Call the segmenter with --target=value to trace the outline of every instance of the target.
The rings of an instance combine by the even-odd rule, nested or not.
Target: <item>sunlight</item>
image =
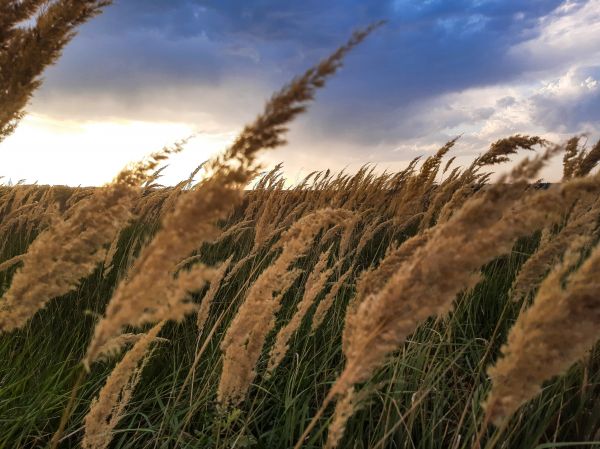
[[[162,184],[173,184],[188,176],[192,169],[215,153],[224,149],[233,137],[234,133],[207,133],[197,132],[192,125],[181,123],[130,121],[81,122],[64,120],[56,120],[46,116],[31,114],[24,118],[15,132],[3,142],[1,150],[3,163],[0,172],[4,182],[17,182],[22,179],[28,183],[78,185],[100,185],[110,181],[125,164],[142,159],[147,154],[197,133],[186,145],[184,152],[173,157],[161,180]]]

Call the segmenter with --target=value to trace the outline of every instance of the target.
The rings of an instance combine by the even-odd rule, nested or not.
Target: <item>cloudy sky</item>
[[[86,24],[65,51],[58,64],[46,72],[44,85],[36,94],[17,132],[0,145],[4,179],[89,185],[109,181],[123,165],[154,150],[195,133],[185,152],[173,159],[163,183],[177,182],[213,153],[225,147],[244,124],[258,114],[270,93],[343,43],[354,29],[384,18],[389,22],[349,55],[342,71],[319,93],[309,112],[292,126],[289,146],[264,155],[267,166],[282,161],[287,175],[293,180],[312,170],[329,168],[353,170],[365,163],[375,163],[381,170],[403,168],[412,157],[430,154],[450,138],[463,135],[454,152],[463,164],[485,150],[493,140],[516,133],[537,133],[557,142],[575,133],[587,133],[591,142],[600,136],[600,0],[286,0],[117,0],[105,13]],[[559,178],[559,162],[546,172],[547,179]]]

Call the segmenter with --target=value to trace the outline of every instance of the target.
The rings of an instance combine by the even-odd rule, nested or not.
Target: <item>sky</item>
[[[463,165],[486,150],[493,141],[517,133],[538,134],[558,143],[575,134],[586,133],[589,146],[600,136],[600,0],[285,0],[116,0],[104,13],[82,27],[57,64],[45,72],[43,86],[37,91],[16,133],[0,144],[1,172],[5,180],[74,185],[98,185],[110,181],[120,168],[161,147],[193,135],[184,152],[172,158],[161,182],[170,185],[186,177],[200,163],[228,146],[242,127],[259,113],[270,94],[341,45],[355,29],[381,19],[389,21],[346,57],[344,67],[318,94],[309,111],[292,125],[288,145],[263,155],[265,168],[281,162],[291,182],[314,170],[328,169],[353,171],[368,162],[382,171],[402,169],[413,157],[430,155],[451,138],[462,136],[452,152]],[[560,179],[560,161],[555,161],[543,174],[550,182]]]

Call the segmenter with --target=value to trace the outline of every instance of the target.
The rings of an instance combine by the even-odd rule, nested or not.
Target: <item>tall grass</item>
[[[210,287],[199,290],[189,302],[194,308],[209,296],[201,333],[194,317],[176,325],[167,323],[160,333],[165,340],[146,361],[138,380],[127,407],[117,399],[120,420],[112,419],[111,444],[118,447],[197,445],[224,447],[242,443],[251,446],[288,447],[295,444],[325,400],[336,377],[354,365],[341,356],[353,353],[351,336],[361,325],[375,337],[387,335],[383,329],[369,324],[377,299],[402,277],[409,279],[398,295],[386,293],[392,301],[411,300],[411,313],[394,312],[393,306],[383,307],[381,316],[394,327],[410,320],[412,330],[377,364],[339,404],[329,444],[339,437],[342,448],[352,442],[358,447],[472,447],[476,442],[496,448],[508,440],[512,447],[528,448],[547,442],[595,441],[600,427],[598,351],[592,349],[597,326],[575,327],[584,356],[564,358],[557,373],[576,363],[564,376],[533,382],[526,405],[511,409],[512,420],[497,428],[487,425],[484,398],[500,378],[486,376],[486,367],[503,362],[499,350],[514,322],[536,311],[537,297],[529,308],[529,295],[514,299],[513,284],[530,256],[548,251],[537,243],[542,228],[561,235],[571,224],[587,219],[585,243],[568,251],[569,261],[578,256],[581,262],[567,264],[588,298],[593,298],[594,281],[585,280],[595,271],[592,260],[578,268],[596,245],[598,175],[588,176],[542,190],[523,182],[477,187],[469,200],[446,221],[423,225],[431,206],[440,210],[446,205],[430,199],[447,186],[437,181],[415,207],[415,217],[407,226],[389,200],[402,191],[395,175],[374,176],[355,183],[362,174],[337,176],[324,173],[296,189],[248,190],[243,201],[219,225],[214,238],[203,244],[183,267],[184,271],[229,260],[225,270],[244,260],[232,277],[224,270]],[[127,278],[140,255],[140,243],[157,235],[161,215],[138,211],[137,219],[121,230],[109,273],[100,262],[73,292],[54,299],[21,329],[3,335],[0,346],[3,359],[14,362],[0,367],[4,381],[0,399],[1,443],[8,446],[45,445],[57,426],[96,320],[110,300],[117,280]],[[277,296],[272,318],[259,327],[262,336],[248,364],[231,363],[247,351],[243,330],[233,358],[224,366],[220,347],[241,313],[264,313],[262,303],[268,293],[255,295],[270,269],[277,274],[272,278],[289,286]],[[73,412],[61,439],[65,446],[81,440],[83,418],[119,355],[114,354],[95,365],[78,390]],[[332,230],[337,222],[343,226],[336,234],[323,229],[308,240],[306,249],[297,253],[286,235],[317,211],[328,219]],[[229,408],[217,407],[219,378],[241,369],[235,380],[248,375],[244,392]],[[9,260],[25,251],[37,234],[28,234],[25,224],[13,225],[1,260]],[[267,200],[279,203],[270,238],[255,249],[254,226],[266,209],[260,203]],[[324,408],[302,445],[317,448],[327,440],[326,430],[334,409]],[[431,311],[406,288],[423,290],[428,302],[446,296],[453,311],[428,320]],[[343,245],[344,231],[353,219],[328,213],[321,203],[363,218],[354,224],[349,243]],[[30,195],[48,200],[43,208],[52,209],[56,197],[40,186],[11,206],[18,210]],[[170,197],[174,188],[148,188],[136,202],[147,205],[146,197]],[[568,312],[553,313],[552,332],[572,323]],[[375,343],[368,343],[365,354],[354,356],[362,370],[376,353]],[[445,285],[460,273],[466,280],[457,296]],[[485,403],[517,394],[517,388],[501,387]],[[533,368],[536,355],[555,356],[529,351],[518,374]],[[1,273],[5,290],[18,268],[18,263]],[[282,257],[281,251],[290,251],[290,261],[279,271],[273,264]],[[91,192],[60,212],[64,215],[95,193]],[[525,237],[501,246],[499,235]],[[79,194],[75,189],[61,193],[62,203]],[[277,349],[279,335],[287,335],[287,350]],[[549,298],[543,303],[557,312],[563,306]],[[409,272],[435,273],[417,282]],[[593,320],[594,302],[585,309],[584,319]],[[300,222],[283,225],[293,210]],[[421,176],[417,165],[403,179]],[[457,247],[468,265],[464,269],[456,257]],[[379,228],[367,243],[359,244],[373,228]],[[523,384],[515,373],[501,378]],[[344,191],[353,182],[362,193]],[[360,195],[380,200],[365,202],[353,198]],[[483,259],[482,247],[489,247],[493,254]],[[329,275],[318,282],[317,272]],[[269,359],[277,354],[277,367]],[[318,312],[328,300],[326,312]],[[540,361],[544,373],[548,364]]]
[[[600,336],[598,219],[600,145],[580,149],[578,137],[557,145],[535,136],[515,135],[495,142],[467,168],[452,167],[455,138],[421,162],[415,158],[402,172],[378,174],[366,165],[355,174],[315,172],[288,189],[279,166],[257,179],[253,189],[243,190],[259,174],[258,152],[283,145],[287,125],[305,109],[319,87],[340,68],[344,57],[380,24],[355,33],[346,44],[275,94],[255,121],[246,127],[230,147],[173,188],[159,186],[160,162],[183,146],[166,149],[124,171],[110,184],[101,188],[71,189],[19,185],[0,189],[0,278],[2,293],[0,311],[0,447],[66,447],[105,448],[230,447],[483,448],[531,448],[600,445],[600,351],[594,346]],[[95,14],[106,2],[56,2],[57,7],[77,9],[42,68],[54,60],[75,26]],[[546,187],[534,181],[542,167],[562,153],[564,182]],[[524,149],[533,153],[497,182],[489,184],[492,167]],[[8,133],[36,83],[37,72],[30,72],[29,88],[0,125]],[[37,11],[37,2],[7,2],[5,6],[23,14]],[[17,29],[0,38],[13,39]]]

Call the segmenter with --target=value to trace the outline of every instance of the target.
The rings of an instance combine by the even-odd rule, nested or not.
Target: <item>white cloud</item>
[[[577,65],[585,64],[587,65],[600,64],[600,11],[600,0],[589,0],[585,3],[568,0],[550,14],[539,19],[538,28],[539,34],[534,38],[514,46],[509,53],[511,57],[532,68],[533,72],[556,69],[566,64]]]

